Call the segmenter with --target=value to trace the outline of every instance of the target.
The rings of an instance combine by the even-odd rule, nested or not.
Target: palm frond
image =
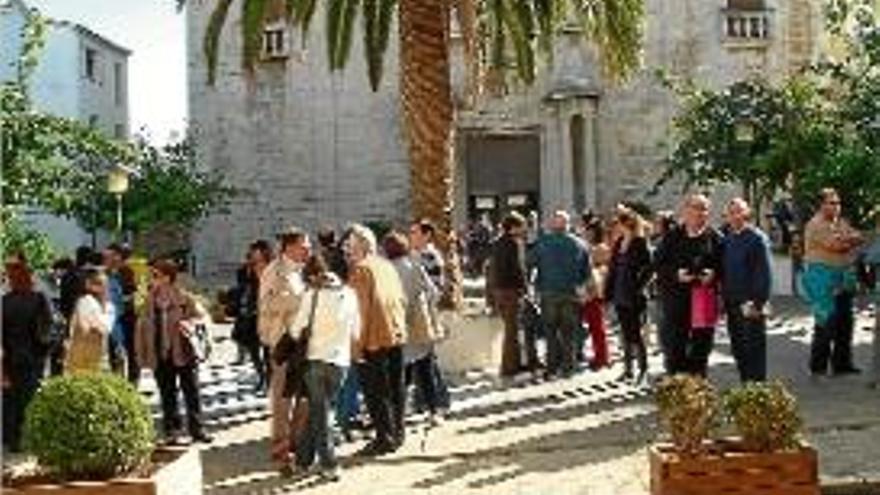
[[[624,78],[639,65],[641,54],[641,43],[643,31],[644,0],[591,0],[582,4],[577,0],[571,0],[574,4],[573,11],[581,24],[587,37],[597,46],[605,74],[612,78]]]
[[[534,80],[536,71],[535,54],[532,38],[534,27],[534,13],[529,2],[520,0],[504,0],[504,22],[510,34],[510,41],[516,57],[516,66],[519,77],[527,84],[531,84]]]
[[[215,8],[212,12],[203,39],[203,53],[207,62],[208,76],[208,84],[213,86],[216,76],[216,69],[218,58],[218,49],[223,27],[227,18],[229,9],[233,0],[219,0]]]
[[[317,0],[287,0],[287,8],[288,20],[291,21],[301,29],[301,43],[305,45],[311,24],[317,5]]]
[[[260,54],[262,43],[262,32],[268,0],[243,0],[242,4],[241,27],[241,32],[243,48],[242,57],[242,66],[247,74],[253,74],[254,65]]]
[[[349,55],[352,42],[354,21],[357,14],[358,0],[328,0],[327,24],[328,50],[328,62],[331,70],[338,70],[344,68]]]
[[[396,0],[364,0],[363,6],[364,34],[364,40],[365,58],[367,62],[369,82],[375,92],[378,88],[382,78],[384,57],[388,45]]]

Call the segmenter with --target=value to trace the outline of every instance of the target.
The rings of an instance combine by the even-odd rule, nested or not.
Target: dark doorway
[[[525,214],[540,207],[540,137],[534,132],[514,134],[490,134],[474,133],[466,137],[465,160],[467,174],[468,216],[471,220],[478,220],[485,214],[496,224],[505,213],[515,210]]]

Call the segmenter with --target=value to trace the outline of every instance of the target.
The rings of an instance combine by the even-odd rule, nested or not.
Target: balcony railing
[[[762,10],[742,10],[724,9],[722,12],[722,20],[723,38],[725,42],[738,43],[744,42],[749,43],[757,42],[762,43],[770,40],[772,25],[771,20],[773,11],[768,9]]]

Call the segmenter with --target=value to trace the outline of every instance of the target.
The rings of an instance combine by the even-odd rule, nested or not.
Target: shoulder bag
[[[315,287],[310,309],[307,326],[303,328],[299,339],[291,339],[292,343],[289,356],[287,360],[287,365],[284,390],[284,397],[287,398],[303,395],[305,390],[304,379],[308,361],[308,346],[313,328],[320,289]]]

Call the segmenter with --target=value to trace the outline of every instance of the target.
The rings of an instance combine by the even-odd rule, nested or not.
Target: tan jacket
[[[371,352],[402,345],[406,342],[406,299],[398,273],[389,261],[371,254],[354,267],[349,275],[349,282],[358,297],[361,323],[360,338],[356,349],[358,357],[364,351]]]
[[[146,298],[143,313],[139,319],[135,335],[135,351],[138,363],[141,367],[156,368],[160,354],[170,357],[175,366],[184,366],[193,364],[197,358],[184,333],[194,331],[195,326],[204,319],[205,315],[191,295],[176,287],[171,287],[167,301],[159,304],[156,291],[152,290]],[[162,349],[156,349],[156,333],[159,331],[163,332],[161,341]],[[162,328],[157,328],[156,323],[161,321]]]
[[[305,289],[300,266],[282,257],[271,262],[263,271],[260,278],[258,306],[258,333],[261,341],[265,346],[273,347],[285,332],[289,332],[299,308],[300,302]]]

